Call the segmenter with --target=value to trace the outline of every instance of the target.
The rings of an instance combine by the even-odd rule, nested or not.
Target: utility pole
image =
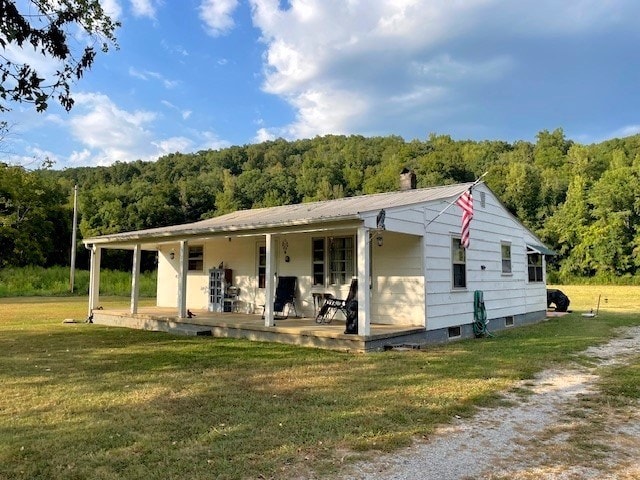
[[[76,256],[76,241],[77,219],[77,212],[78,202],[77,197],[78,191],[78,187],[76,184],[74,187],[74,198],[73,221],[72,231],[71,250],[71,256],[70,279],[70,290],[72,294],[74,291],[75,270]]]

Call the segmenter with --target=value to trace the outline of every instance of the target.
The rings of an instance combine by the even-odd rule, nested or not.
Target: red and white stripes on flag
[[[473,201],[471,189],[466,191],[457,199],[456,204],[461,207],[462,211],[461,243],[464,248],[468,248],[470,237],[470,224],[473,217]]]

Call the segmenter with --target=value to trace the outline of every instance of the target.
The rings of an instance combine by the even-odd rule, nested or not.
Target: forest
[[[640,135],[585,146],[566,138],[562,129],[539,131],[534,142],[452,140],[451,136],[431,134],[426,140],[407,141],[398,136],[374,137],[331,135],[295,141],[278,140],[214,150],[171,154],[150,162],[118,162],[108,167],[52,168],[30,169],[0,162],[0,267],[36,265],[44,266],[69,265],[74,185],[79,185],[78,267],[86,269],[86,252],[80,241],[90,236],[190,222],[242,209],[322,200],[399,189],[399,173],[404,167],[416,171],[419,188],[474,180],[486,172],[484,179],[509,210],[559,254],[551,260],[550,271],[560,281],[579,278],[636,283],[640,276]],[[105,259],[107,267],[128,269],[131,263],[119,253]],[[145,260],[147,269],[153,268],[153,258]]]

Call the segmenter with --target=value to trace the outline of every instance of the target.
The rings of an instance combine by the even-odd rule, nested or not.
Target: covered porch
[[[164,322],[156,328],[166,330],[168,320],[176,325],[201,324],[212,327],[211,335],[281,342],[286,335],[295,335],[297,339],[287,339],[286,343],[322,346],[321,338],[332,338],[338,349],[362,351],[377,348],[372,345],[399,332],[425,330],[422,236],[364,227],[351,222],[343,225],[330,224],[317,228],[290,228],[272,232],[217,232],[189,238],[150,238],[91,244],[89,312],[96,323],[103,321],[136,328],[148,328],[154,322]],[[102,252],[106,249],[127,249],[132,251],[132,280],[130,309],[113,313],[100,310],[100,273]],[[357,279],[359,287],[357,291],[357,333],[345,336],[344,316],[339,312],[333,324],[316,324],[315,317],[324,297],[346,298],[352,279]],[[139,306],[140,257],[143,250],[158,252],[157,305],[152,309]],[[295,309],[284,323],[273,308],[279,276],[296,277]],[[225,311],[227,299],[223,293],[221,303],[213,304],[211,273],[216,271],[229,273],[229,279],[220,281],[236,288],[240,293],[232,307],[234,312]],[[342,269],[340,282],[333,285],[333,264]],[[321,274],[317,274],[318,261],[313,260],[319,244],[324,249],[320,256]],[[338,263],[332,256],[333,243],[343,248],[337,252],[344,260]]]
[[[345,320],[335,318],[331,323],[320,324],[310,317],[275,319],[273,325],[267,326],[261,315],[232,312],[221,313],[204,310],[193,310],[191,318],[180,318],[173,308],[153,307],[139,307],[136,313],[131,313],[130,309],[93,310],[92,322],[101,325],[159,331],[185,335],[246,339],[253,341],[264,341],[341,351],[358,352],[374,351],[397,346],[419,343],[424,339],[425,328],[408,325],[392,325],[372,324],[368,335],[357,335],[345,334]]]
[[[291,343],[320,347],[331,340],[332,348],[360,351],[381,348],[388,338],[402,337],[427,330],[423,212],[398,204],[395,193],[241,211],[190,224],[101,236],[83,240],[91,254],[89,313],[98,322],[119,322],[124,327],[168,329],[167,325],[202,325],[210,327],[211,335]],[[132,250],[132,279],[130,308],[125,312],[105,312],[99,310],[101,255],[108,249]],[[350,303],[357,309],[355,332],[345,336],[345,322],[329,325],[316,325],[315,318],[321,304],[326,298],[347,299],[353,281],[358,284]],[[142,250],[157,254],[158,275],[156,311],[139,308],[138,284]],[[290,279],[293,285],[294,317],[280,322],[277,308],[284,302],[276,301],[281,279]],[[342,311],[335,320],[344,318]]]

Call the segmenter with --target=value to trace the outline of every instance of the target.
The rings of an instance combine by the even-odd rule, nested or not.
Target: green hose
[[[474,317],[473,330],[476,337],[488,336],[491,337],[493,336],[487,329],[488,322],[486,309],[483,298],[483,292],[477,289],[474,293]]]

